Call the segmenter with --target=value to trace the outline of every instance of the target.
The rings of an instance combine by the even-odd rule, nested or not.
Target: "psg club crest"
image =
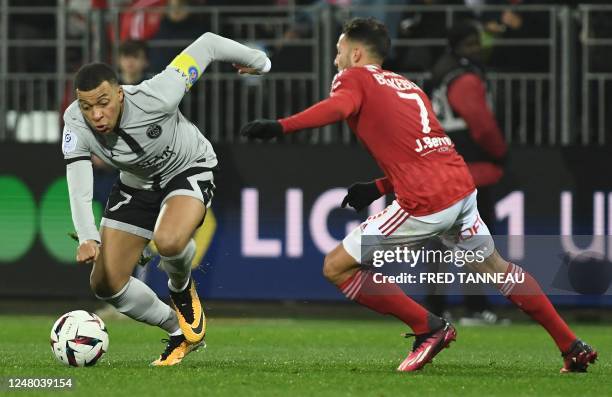
[[[162,131],[161,127],[159,125],[155,124],[150,126],[147,128],[146,134],[149,138],[154,139],[158,138],[161,135]]]

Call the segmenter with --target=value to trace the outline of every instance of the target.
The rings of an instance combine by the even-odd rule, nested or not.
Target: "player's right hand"
[[[269,140],[283,135],[283,128],[281,124],[276,120],[264,119],[258,119],[245,124],[241,129],[240,134],[251,139]]]
[[[86,240],[80,244],[77,250],[77,254],[76,258],[77,262],[82,263],[88,263],[86,264],[92,263],[96,261],[100,253],[99,243],[94,240]]]
[[[341,207],[345,208],[347,204],[352,207],[358,212],[369,206],[374,201],[382,196],[376,185],[376,182],[372,182],[360,183],[355,183],[348,188],[348,191],[342,202]]]

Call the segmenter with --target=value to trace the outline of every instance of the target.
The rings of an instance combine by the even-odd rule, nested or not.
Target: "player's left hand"
[[[94,263],[97,259],[100,253],[100,245],[97,241],[93,240],[86,240],[80,244],[77,250],[77,254],[76,258],[77,262],[89,264]]]
[[[256,68],[252,68],[247,66],[234,63],[232,65],[238,72],[238,74],[242,75],[246,74],[253,75],[259,75],[264,74]]]
[[[346,208],[347,204],[355,209],[355,211],[359,212],[366,208],[374,201],[381,197],[382,195],[378,189],[375,182],[372,182],[360,183],[355,183],[348,188],[348,191],[342,202],[341,207]]]
[[[241,135],[252,139],[269,140],[283,135],[283,128],[281,124],[276,120],[264,119],[257,119],[246,124],[241,128],[240,133]]]

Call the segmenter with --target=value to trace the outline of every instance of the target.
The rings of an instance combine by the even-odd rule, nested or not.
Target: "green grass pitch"
[[[212,319],[208,322],[207,347],[187,357],[178,367],[153,368],[148,365],[165,347],[159,340],[165,335],[157,329],[128,320],[107,322],[110,336],[109,352],[96,366],[88,368],[69,368],[55,361],[49,346],[49,332],[55,318],[31,316],[0,316],[0,377],[73,377],[75,386],[72,391],[21,392],[0,389],[0,395],[101,396],[312,396],[470,396],[612,395],[612,363],[610,356],[612,337],[609,326],[584,325],[574,327],[578,334],[598,349],[601,359],[584,374],[558,374],[562,359],[544,330],[534,325],[514,325],[507,327],[458,328],[458,340],[419,373],[398,373],[394,370],[404,357],[412,341],[399,336],[407,330],[400,322],[384,319],[380,321],[364,320]]]

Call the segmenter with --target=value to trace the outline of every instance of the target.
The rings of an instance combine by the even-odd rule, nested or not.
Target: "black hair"
[[[114,70],[109,65],[102,63],[90,63],[82,66],[76,74],[74,84],[76,89],[82,91],[89,91],[96,88],[105,81],[107,81],[111,84],[118,84],[118,78]]]
[[[367,18],[354,18],[346,22],[343,27],[342,32],[349,40],[359,42],[363,44],[367,47],[371,54],[376,56],[383,60],[385,59],[389,51],[391,43],[387,27],[381,22],[371,17]]]
[[[451,49],[456,49],[459,44],[466,38],[473,35],[479,36],[480,32],[478,27],[475,21],[467,19],[458,22],[452,26],[449,30],[447,34],[448,44]]]
[[[118,52],[120,56],[129,56],[138,57],[142,52],[146,57],[147,51],[147,46],[145,42],[141,40],[126,40],[120,44],[119,49],[118,47]]]

